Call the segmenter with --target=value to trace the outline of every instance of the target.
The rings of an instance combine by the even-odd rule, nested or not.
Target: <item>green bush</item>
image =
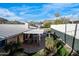
[[[57,53],[59,56],[64,56],[68,55],[68,54],[67,50],[63,47],[64,48],[60,48]]]
[[[55,55],[62,56],[67,56],[69,53],[64,46],[65,44],[60,40],[55,40],[57,49],[57,54]]]
[[[48,37],[46,38],[45,47],[50,51],[52,51],[56,46],[55,42],[51,36],[50,38]]]
[[[55,47],[56,49],[56,45],[53,39],[53,37],[48,38],[50,37],[46,37],[45,41],[46,39],[45,43],[45,47],[46,48],[42,49],[32,56],[45,56],[52,52],[54,49]]]

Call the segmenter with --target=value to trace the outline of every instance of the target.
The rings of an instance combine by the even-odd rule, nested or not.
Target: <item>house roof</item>
[[[37,29],[28,29],[28,30],[23,33],[25,34],[43,34],[45,32],[44,29],[40,29],[36,28]]]
[[[0,24],[0,38],[5,38],[15,35],[19,34],[25,31],[26,30],[26,26],[23,24]]]

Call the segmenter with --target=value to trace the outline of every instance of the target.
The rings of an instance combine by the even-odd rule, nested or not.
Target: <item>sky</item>
[[[61,14],[61,16],[69,17],[73,18],[71,17],[75,18],[79,18],[78,15],[79,17],[79,3],[68,3],[70,4],[66,3],[0,3],[0,17],[7,18],[5,19],[12,20],[17,20],[26,22],[27,21],[40,21],[49,20],[53,20],[55,17],[55,13],[57,13],[57,12]]]

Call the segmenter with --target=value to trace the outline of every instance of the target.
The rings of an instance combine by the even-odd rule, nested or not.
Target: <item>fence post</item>
[[[67,24],[65,22],[65,37],[64,35],[65,42],[66,44],[66,36],[67,28]]]
[[[71,55],[74,49],[75,39],[76,39],[77,27],[77,23],[75,27],[74,35],[72,43],[72,49],[69,55]]]
[[[66,37],[67,27],[67,23],[65,18],[64,16],[64,20],[65,28],[65,33],[64,38],[66,44]]]

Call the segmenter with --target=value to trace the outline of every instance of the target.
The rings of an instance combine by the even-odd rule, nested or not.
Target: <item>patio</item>
[[[44,48],[45,46],[45,41],[43,41],[45,40],[41,41],[41,45],[37,45],[36,43],[30,44],[24,43],[22,46],[23,49],[24,47],[24,52],[27,53],[34,53]]]
[[[21,46],[24,48],[24,52],[27,53],[34,53],[40,50],[41,48],[42,50],[45,46],[45,33],[43,29],[31,29],[26,32],[24,32],[24,44]]]

